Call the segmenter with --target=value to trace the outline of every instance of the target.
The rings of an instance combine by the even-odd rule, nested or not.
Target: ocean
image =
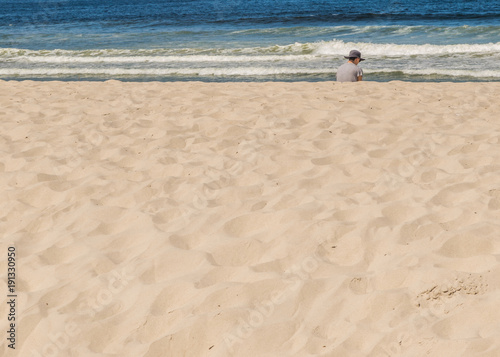
[[[500,81],[500,0],[261,0],[0,0],[0,80],[63,80],[184,81],[190,80],[223,82],[232,81],[334,81],[336,68],[346,61],[344,57],[352,48],[361,51],[366,61],[361,63],[366,81]]]

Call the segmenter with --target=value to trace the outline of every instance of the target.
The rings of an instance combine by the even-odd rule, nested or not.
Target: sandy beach
[[[358,356],[500,356],[500,83],[409,83],[403,82],[319,83],[79,82],[0,81],[0,168],[1,197],[0,292],[5,302],[0,309],[1,355],[30,357],[143,356],[151,357],[206,356]],[[8,252],[15,252],[15,279],[8,280]],[[14,322],[14,342],[8,338]],[[7,319],[13,308],[15,320]]]

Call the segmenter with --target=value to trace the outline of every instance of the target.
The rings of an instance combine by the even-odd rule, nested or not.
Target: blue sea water
[[[249,0],[0,0],[0,79],[19,79],[100,80],[113,79],[139,81],[152,80],[167,81],[190,80],[213,81],[311,81],[334,80],[336,68],[346,60],[342,57],[352,49],[359,49],[367,60],[361,64],[365,80],[380,81],[396,80],[421,81],[500,81],[500,0]]]

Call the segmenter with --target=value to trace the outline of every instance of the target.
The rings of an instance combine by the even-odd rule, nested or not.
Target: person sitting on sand
[[[348,56],[344,56],[344,58],[348,58],[349,60],[348,62],[342,65],[338,68],[336,76],[338,82],[351,82],[362,81],[363,72],[361,68],[357,66],[360,62],[364,60],[361,56],[361,52],[356,50],[351,50]]]

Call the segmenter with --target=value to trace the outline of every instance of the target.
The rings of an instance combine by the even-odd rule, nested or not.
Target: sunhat
[[[361,57],[361,52],[357,50],[351,50],[348,56],[344,56],[345,59],[355,57],[353,58],[358,58],[361,60],[359,61],[363,61],[366,59],[362,58]]]

